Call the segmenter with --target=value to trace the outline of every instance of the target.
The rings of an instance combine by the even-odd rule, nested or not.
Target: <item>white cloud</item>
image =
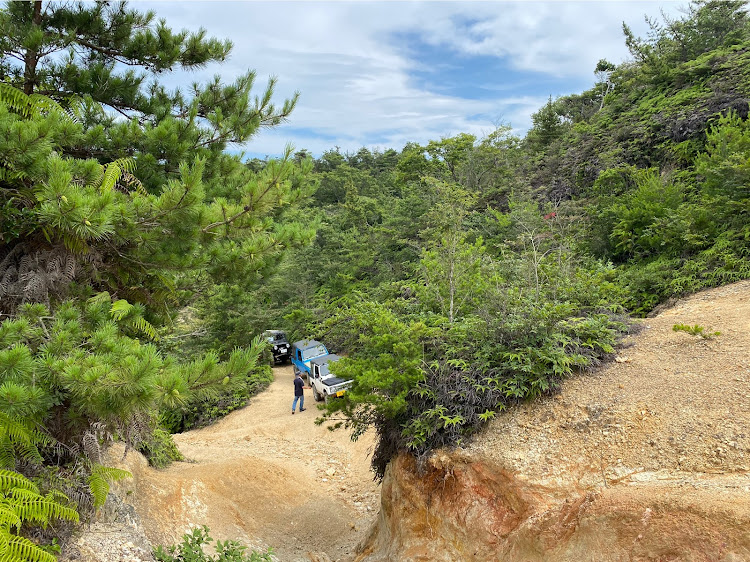
[[[469,56],[480,55],[504,59],[509,67],[571,81],[570,93],[593,82],[593,67],[601,57],[620,63],[627,55],[620,27],[624,19],[637,32],[644,33],[643,14],[658,15],[660,4],[648,2],[600,2],[434,2],[246,2],[155,2],[147,3],[174,28],[206,28],[210,35],[231,39],[235,45],[232,58],[220,67],[211,67],[190,76],[189,80],[205,78],[219,71],[226,81],[250,68],[256,69],[261,88],[269,75],[279,76],[278,97],[283,98],[300,89],[302,98],[288,125],[262,132],[244,148],[253,153],[277,155],[288,141],[317,154],[336,145],[352,152],[362,146],[401,147],[407,141],[421,142],[463,132],[482,134],[491,131],[494,121],[510,122],[521,133],[530,125],[530,114],[537,110],[552,92],[527,87],[522,97],[495,78],[475,85],[497,94],[491,98],[469,99],[428,89],[414,80],[414,72],[425,65],[393,38],[398,33],[421,39],[423,43]],[[672,13],[677,12],[678,3],[661,3]],[[133,3],[132,7],[145,7],[146,3]]]

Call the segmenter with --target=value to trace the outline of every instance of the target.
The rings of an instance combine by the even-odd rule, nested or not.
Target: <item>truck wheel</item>
[[[317,402],[319,402],[321,401],[321,397],[316,388],[316,387],[313,386],[312,388],[314,400]]]
[[[292,364],[293,370],[293,374],[296,376],[300,371],[296,364]]]

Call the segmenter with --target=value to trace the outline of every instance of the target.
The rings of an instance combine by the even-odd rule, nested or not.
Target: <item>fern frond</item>
[[[8,529],[12,527],[20,528],[22,521],[16,512],[7,500],[0,502],[0,529]],[[0,553],[3,549],[3,546],[0,542]]]
[[[103,191],[111,191],[114,187],[120,178],[122,174],[122,169],[114,162],[113,162],[106,165],[104,174],[100,188]]]
[[[10,470],[0,469],[0,493],[5,493],[13,489],[25,489],[39,494],[39,491],[35,484],[20,474]]]
[[[68,107],[64,108],[65,113],[70,121],[79,125],[83,123],[82,115],[84,111],[84,104],[82,99],[78,96],[74,96],[67,99],[67,106]]]
[[[100,475],[96,473],[92,473],[88,479],[88,483],[90,491],[94,499],[94,508],[97,509],[104,505],[110,488],[109,483]]]
[[[120,299],[112,304],[110,311],[111,316],[116,320],[121,320],[131,313],[134,307],[128,301],[124,299]]]
[[[123,173],[133,173],[136,168],[136,162],[134,158],[128,157],[123,157],[115,160],[111,163],[116,165],[120,168]]]
[[[0,439],[0,469],[5,468],[14,468],[16,460],[15,452],[11,444],[6,440]]]
[[[75,254],[83,254],[88,250],[88,246],[85,241],[66,232],[62,236],[62,240],[64,245],[67,249]]]
[[[56,562],[56,557],[41,548],[26,538],[13,535],[9,535],[7,548],[0,556],[0,562]]]
[[[43,461],[37,446],[49,443],[50,439],[34,427],[20,422],[10,417],[5,412],[0,412],[0,467],[12,468],[17,457],[25,461],[34,463]]]
[[[19,180],[27,179],[29,176],[25,171],[21,170],[12,170],[0,165],[0,180],[10,181],[11,180]]]
[[[75,509],[62,504],[59,500],[67,501],[67,497],[59,492],[45,496],[41,496],[37,487],[29,480],[20,474],[10,471],[0,470],[0,562],[55,562],[55,557],[25,538],[10,533],[12,527],[19,529],[24,522],[46,525],[53,519],[61,519],[79,522],[79,515]]]
[[[111,467],[107,467],[96,464],[93,467],[92,472],[88,479],[89,488],[94,498],[94,507],[97,509],[105,504],[110,488],[110,483],[116,481],[132,477],[131,473],[127,471]]]
[[[157,340],[158,338],[156,331],[153,325],[143,318],[138,316],[137,318],[133,319],[130,325],[137,331],[145,335],[152,340]]]
[[[131,173],[124,171],[120,179],[122,183],[126,185],[127,187],[136,191],[139,195],[147,197],[148,193],[143,185],[139,179]]]
[[[0,82],[0,101],[6,105],[15,112],[25,117],[29,117],[32,113],[33,106],[28,96],[20,90],[4,82]]]
[[[35,492],[17,488],[10,491],[7,497],[10,501],[15,511],[22,520],[44,525],[53,519],[61,519],[78,522],[79,518],[78,512],[74,509],[61,504],[52,497],[48,496],[42,496]]]
[[[94,465],[94,471],[99,474],[103,477],[109,482],[114,482],[122,480],[128,478],[132,478],[132,473],[126,470],[114,467],[110,467],[101,465]]]
[[[32,108],[32,115],[38,115],[42,113],[54,113],[66,120],[70,120],[69,114],[54,100],[46,96],[39,94],[31,94],[28,98]]]
[[[82,442],[83,450],[89,460],[93,463],[99,463],[102,455],[102,452],[98,437],[95,433],[87,432],[83,435]]]
[[[132,173],[135,169],[135,160],[131,158],[120,158],[112,162],[106,164],[104,173],[100,188],[103,191],[111,191],[124,174],[128,174],[129,178],[133,178]]]
[[[25,118],[29,118],[38,115],[54,113],[66,120],[71,120],[70,117],[56,101],[46,96],[38,94],[27,95],[19,89],[5,82],[0,82],[0,103],[3,103],[16,113]]]
[[[133,305],[123,298],[111,304],[110,314],[115,321],[122,322],[127,326],[152,340],[157,340],[158,336],[155,327],[142,316],[143,308],[141,305]]]

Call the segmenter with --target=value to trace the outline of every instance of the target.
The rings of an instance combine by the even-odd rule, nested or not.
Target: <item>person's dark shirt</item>
[[[295,396],[303,396],[304,380],[300,377],[296,377],[294,380],[295,392]]]

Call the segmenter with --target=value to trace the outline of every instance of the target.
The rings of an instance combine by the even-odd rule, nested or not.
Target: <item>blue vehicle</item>
[[[300,372],[310,380],[310,361],[329,354],[325,345],[315,340],[300,340],[292,344],[291,355],[291,361],[295,375]]]

